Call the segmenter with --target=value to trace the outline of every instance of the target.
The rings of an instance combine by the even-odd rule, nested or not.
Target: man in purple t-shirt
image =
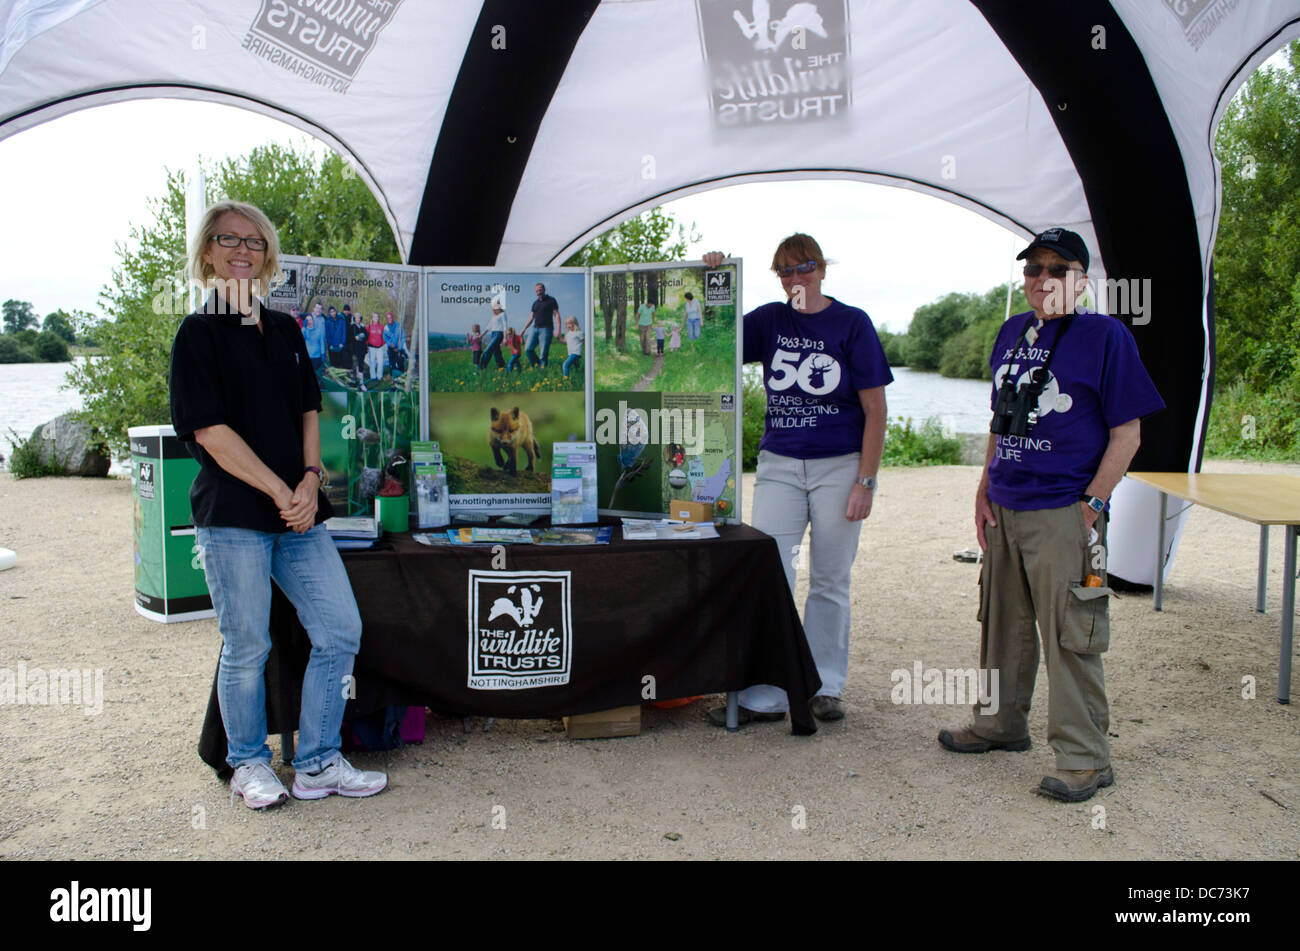
[[[1043,779],[1037,792],[1066,802],[1084,801],[1114,781],[1107,738],[1109,715],[1101,655],[1109,644],[1105,535],[1107,501],[1139,447],[1141,418],[1165,407],[1140,359],[1130,330],[1116,318],[1076,310],[1076,302],[1086,287],[1089,256],[1084,240],[1074,232],[1054,227],[1038,235],[1017,259],[1025,259],[1025,294],[1033,312],[1012,316],[1001,328],[991,354],[994,417],[975,507],[977,537],[984,554],[981,573],[981,691],[988,702],[975,704],[972,726],[940,731],[939,743],[957,753],[1029,750],[1028,714],[1039,662],[1037,627],[1046,652],[1049,681],[1048,741],[1055,753],[1057,770]]]

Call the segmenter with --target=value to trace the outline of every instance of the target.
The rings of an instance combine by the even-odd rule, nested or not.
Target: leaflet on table
[[[284,279],[267,297],[270,308],[297,315],[321,391],[322,407],[319,416],[322,464],[331,482],[324,490],[337,513],[347,516],[371,511],[386,468],[404,483],[408,472],[396,461],[409,458],[410,444],[420,433],[420,399],[417,330],[421,308],[419,267],[283,255],[279,258]]]
[[[612,534],[612,525],[586,528],[551,528],[533,529],[534,543],[540,545],[578,545],[609,544]]]
[[[447,487],[446,468],[437,442],[413,440],[411,444],[411,506],[416,515],[416,526],[420,528],[431,528],[444,526],[450,523],[449,503]]]
[[[379,537],[379,526],[378,519],[372,516],[354,516],[350,517],[336,516],[326,520],[323,524],[332,538],[365,539],[375,539]]]
[[[667,519],[653,520],[622,518],[622,527],[624,540],[681,540],[718,538],[719,534],[713,524],[708,522],[700,523],[683,522]]]
[[[451,513],[459,510],[551,512],[551,446],[558,441],[587,437],[588,417],[582,351],[588,323],[587,271],[583,268],[519,270],[495,268],[434,268],[424,271],[425,325],[422,338],[427,349],[425,385],[428,436],[440,442],[447,473]]]
[[[561,442],[555,444],[553,453],[551,522],[556,525],[565,524],[594,523],[598,520],[596,446],[595,442]]]
[[[533,542],[533,537],[529,529],[523,528],[473,527],[469,530],[472,543],[530,544]]]
[[[625,515],[662,514],[671,510],[671,502],[687,500],[711,504],[718,517],[734,520],[740,509],[740,444],[741,340],[740,261],[730,260],[713,270],[702,265],[623,265],[593,268],[594,329],[599,330],[592,348],[593,398],[593,433],[597,446],[600,513]]]

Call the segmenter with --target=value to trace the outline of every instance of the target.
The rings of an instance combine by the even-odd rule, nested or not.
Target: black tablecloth
[[[816,732],[806,703],[821,686],[784,574],[776,541],[747,525],[722,527],[719,539],[627,542],[616,526],[611,544],[595,546],[506,545],[503,567],[488,547],[426,547],[404,534],[386,537],[380,549],[342,553],[363,622],[361,647],[355,663],[356,697],[346,706],[348,719],[391,705],[423,705],[454,714],[528,718],[554,717],[597,711],[641,702],[647,676],[652,677],[658,700],[722,692],[765,682],[783,687],[789,693],[793,734],[804,735]],[[572,642],[568,684],[520,689],[474,689],[469,684],[474,645],[470,641],[471,574],[496,568],[511,572],[568,572]],[[272,651],[266,668],[269,733],[296,730],[302,679],[310,644],[288,599],[275,589],[271,614]],[[226,749],[214,680],[198,751],[205,762],[224,773]]]

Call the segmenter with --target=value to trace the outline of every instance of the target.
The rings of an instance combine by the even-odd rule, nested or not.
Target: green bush
[[[907,339],[906,333],[896,334],[884,329],[877,331],[887,363],[892,367],[908,366],[908,362],[905,347]]]
[[[754,378],[747,374],[744,380],[742,394],[742,467],[743,471],[755,471],[757,463],[758,448],[764,431],[766,408],[766,397],[761,378]]]
[[[68,362],[70,358],[69,350],[66,342],[54,332],[44,331],[39,336],[33,348],[34,355],[44,362]]]
[[[23,348],[29,350],[33,350],[40,335],[38,331],[29,328],[20,331],[9,336]]]
[[[25,439],[11,428],[10,432],[13,449],[8,463],[9,470],[15,479],[36,478],[47,476],[66,475],[65,468],[54,462],[42,463],[40,448],[36,441],[30,438]]]
[[[15,339],[15,335],[6,334],[0,337],[0,364],[36,362],[36,357],[30,350],[24,347]]]
[[[928,417],[919,427],[914,427],[911,417],[904,419],[900,417],[895,421],[888,421],[882,461],[882,466],[957,465],[961,463],[963,445],[960,439],[944,437],[938,418]]]
[[[1294,377],[1260,392],[1239,378],[1229,386],[1217,389],[1211,410],[1205,450],[1208,456],[1241,457],[1280,461],[1300,461],[1300,382]]]

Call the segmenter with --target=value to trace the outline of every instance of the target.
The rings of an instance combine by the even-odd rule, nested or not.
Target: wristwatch
[[[304,469],[304,475],[308,472],[313,472],[318,476],[318,480],[321,487],[327,487],[329,484],[328,477],[324,471],[319,467],[315,466],[306,466]]]
[[[878,481],[876,476],[869,476],[859,478],[856,480],[858,484],[866,488],[874,490],[878,485]]]
[[[1106,500],[1100,498],[1095,496],[1090,496],[1085,494],[1081,496],[1081,500],[1089,507],[1099,514],[1104,511],[1106,504]]]

